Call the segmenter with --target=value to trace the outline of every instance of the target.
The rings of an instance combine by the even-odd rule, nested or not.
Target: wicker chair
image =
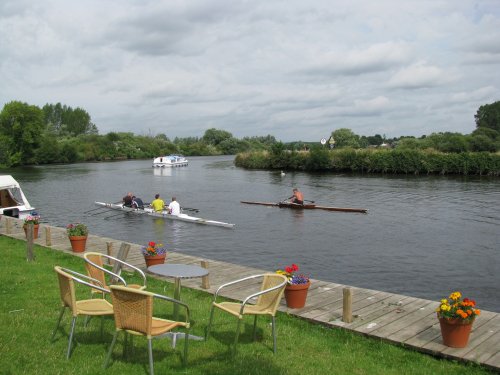
[[[109,286],[106,280],[107,275],[111,284],[121,283],[128,287],[142,290],[146,288],[146,276],[142,270],[122,260],[109,255],[96,252],[86,252],[84,255],[86,269],[89,276],[95,279],[99,280],[101,286],[109,292]],[[143,280],[142,285],[136,284],[128,284],[121,275],[121,270],[123,267],[127,267],[139,273]],[[104,267],[104,259],[114,262],[115,266],[112,271]],[[103,292],[96,288],[91,290],[93,294],[102,294]]]
[[[152,338],[169,332],[178,327],[185,327],[185,337],[183,361],[186,365],[190,323],[189,318],[189,307],[185,304],[177,300],[164,296],[141,290],[120,286],[113,285],[110,287],[114,310],[115,322],[116,330],[103,367],[107,367],[119,332],[123,331],[125,334],[125,344],[127,340],[128,333],[147,337],[149,358],[150,374],[154,375],[154,370],[152,348]],[[186,318],[185,322],[175,321],[153,317],[153,304],[155,299],[159,299],[181,305],[186,309]]]
[[[109,302],[104,299],[104,294],[102,298],[98,299],[77,300],[75,286],[75,282],[84,286],[97,289],[104,293],[106,291],[99,285],[99,281],[87,276],[71,270],[56,266],[54,268],[58,276],[62,306],[56,327],[53,332],[51,340],[54,340],[55,335],[59,327],[66,308],[69,308],[72,314],[72,320],[66,357],[69,359],[70,356],[76,320],[79,315],[92,316],[99,316],[103,317],[107,315],[113,315],[113,307]],[[101,319],[101,336],[102,334],[102,321]]]
[[[235,352],[238,341],[241,322],[245,315],[254,315],[253,335],[255,340],[256,327],[258,315],[266,315],[271,316],[272,323],[273,345],[273,350],[276,354],[276,342],[275,315],[284,292],[287,281],[287,279],[284,275],[274,274],[268,274],[254,275],[227,283],[220,286],[215,293],[211,309],[209,322],[206,334],[206,339],[208,339],[210,333],[215,307],[238,318],[233,353]],[[246,297],[242,302],[217,302],[217,298],[222,289],[248,280],[262,278],[261,290]],[[248,304],[253,298],[257,298],[256,304]]]

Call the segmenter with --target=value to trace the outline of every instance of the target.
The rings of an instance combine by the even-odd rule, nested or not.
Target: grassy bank
[[[347,148],[335,150],[328,150],[321,147],[308,152],[284,151],[277,153],[262,151],[243,153],[237,155],[235,161],[236,166],[252,169],[274,169],[312,171],[348,172],[398,174],[475,175],[500,176],[500,154],[484,152],[446,153],[427,150],[384,150],[364,149],[356,150]]]
[[[236,322],[233,317],[217,312],[212,336],[208,342],[190,340],[188,366],[182,367],[180,354],[183,344],[181,339],[177,349],[172,349],[168,339],[154,340],[155,374],[292,374],[449,374],[453,373],[486,374],[490,372],[479,366],[438,359],[396,346],[338,329],[326,328],[280,313],[277,318],[278,354],[273,356],[271,329],[268,321],[260,320],[257,343],[252,341],[252,319],[247,320],[241,335],[237,354],[233,359],[228,348],[233,341]],[[114,324],[112,318],[106,318],[103,338],[99,334],[99,319],[93,319],[87,328],[83,328],[83,318],[78,319],[75,337],[77,344],[69,361],[65,359],[69,328],[69,315],[65,315],[63,330],[58,331],[55,342],[49,341],[56,322],[60,306],[58,286],[53,266],[59,265],[83,272],[84,266],[81,258],[39,246],[35,246],[36,261],[26,263],[26,242],[0,236],[0,253],[2,258],[0,277],[1,292],[0,305],[0,374],[148,374],[147,344],[145,339],[139,338],[134,339],[135,352],[125,358],[121,355],[122,341],[117,342],[111,366],[104,372],[101,367],[111,340]],[[193,334],[203,336],[208,321],[209,309],[212,298],[210,294],[185,288],[182,293],[183,300],[189,304],[192,311]],[[148,278],[148,290],[173,296],[172,283]],[[162,315],[172,313],[164,308],[155,313]],[[89,296],[86,289],[83,295]]]

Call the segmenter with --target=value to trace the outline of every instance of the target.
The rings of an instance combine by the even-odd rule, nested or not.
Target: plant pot
[[[33,239],[37,239],[38,237],[39,228],[39,224],[34,224],[34,228]],[[23,229],[25,233],[26,239],[28,236],[28,232],[27,234],[28,226],[29,225],[25,224],[23,225]]]
[[[468,342],[470,333],[472,328],[472,322],[465,322],[460,319],[449,319],[439,318],[440,325],[443,342],[444,345],[455,348],[462,348],[466,347]]]
[[[70,240],[73,252],[84,252],[86,246],[87,236],[68,236],[69,240]]]
[[[287,285],[284,292],[287,305],[287,307],[292,308],[301,308],[305,306],[308,290],[311,282],[309,282],[305,284],[299,284]]]
[[[161,254],[163,255],[144,255],[145,263],[146,261],[146,266],[148,267],[159,264],[164,264],[166,258],[166,254]]]

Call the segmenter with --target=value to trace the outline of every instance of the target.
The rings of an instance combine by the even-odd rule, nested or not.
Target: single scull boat
[[[145,214],[149,216],[174,220],[178,220],[182,221],[195,223],[200,224],[217,226],[229,228],[233,228],[235,224],[212,220],[208,220],[192,216],[182,213],[178,215],[170,215],[166,209],[161,212],[156,212],[151,208],[145,207],[144,209],[140,209],[125,207],[121,204],[100,202],[95,202],[95,205],[105,208],[138,214]]]
[[[261,202],[245,201],[241,201],[241,203],[248,204],[270,206],[283,208],[302,209],[318,209],[330,211],[347,212],[363,213],[367,213],[368,209],[354,208],[330,207],[324,206],[320,206],[313,204],[305,204],[301,205],[299,204],[288,202],[281,202],[277,203],[269,202]]]

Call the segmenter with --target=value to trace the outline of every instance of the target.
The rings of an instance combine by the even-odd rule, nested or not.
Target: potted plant
[[[40,217],[37,213],[37,212],[34,211],[30,213],[32,214],[28,216],[24,219],[23,229],[27,238],[27,233],[29,223],[34,225],[34,229],[33,238],[36,239],[38,238],[39,226],[40,221]]]
[[[166,247],[162,244],[151,241],[147,245],[142,247],[142,252],[144,256],[147,267],[158,264],[164,264],[167,253]]]
[[[71,223],[73,224],[68,224],[66,228],[69,239],[71,243],[72,249],[75,252],[81,252],[85,251],[87,237],[88,235],[88,230],[87,226],[81,223]]]
[[[302,274],[297,274],[299,267],[295,264],[290,265],[292,266],[287,266],[283,269],[276,270],[276,273],[286,276],[288,280],[288,282],[284,292],[287,305],[290,308],[301,308],[305,306],[308,290],[310,285],[310,281],[309,277]]]
[[[467,345],[471,329],[476,316],[480,315],[480,310],[475,308],[476,304],[475,301],[467,298],[462,298],[461,293],[457,291],[450,294],[449,298],[440,300],[440,305],[436,310],[439,321],[444,345],[456,348],[462,348]]]

